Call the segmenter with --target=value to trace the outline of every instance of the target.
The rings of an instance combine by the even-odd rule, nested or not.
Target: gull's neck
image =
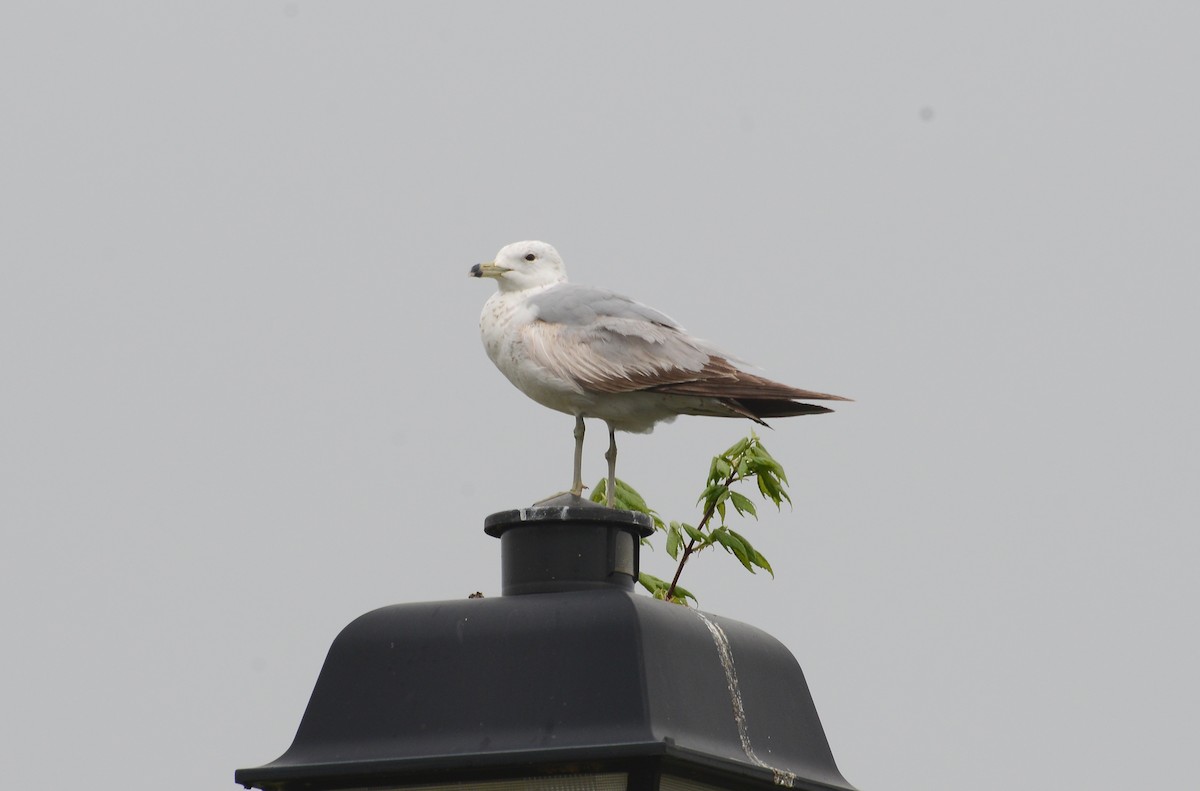
[[[503,279],[498,279],[498,294],[505,296],[519,296],[523,298],[529,296],[540,293],[567,282],[565,277],[561,277],[555,281],[522,286],[515,283],[508,283]]]

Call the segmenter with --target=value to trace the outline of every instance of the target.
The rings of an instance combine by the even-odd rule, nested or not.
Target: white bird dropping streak
[[[649,433],[658,422],[669,422],[680,414],[747,418],[766,426],[764,418],[826,413],[831,409],[799,400],[849,400],[839,396],[794,388],[751,374],[738,367],[737,361],[706,342],[693,337],[665,314],[608,290],[568,283],[561,257],[549,243],[526,240],[503,247],[492,262],[472,266],[470,276],[496,279],[499,290],[486,301],[480,319],[482,342],[490,359],[517,388],[542,405],[576,417],[573,481],[569,493],[577,497],[583,492],[581,468],[585,417],[605,420],[609,430],[607,506],[614,506],[616,449],[615,431]]]

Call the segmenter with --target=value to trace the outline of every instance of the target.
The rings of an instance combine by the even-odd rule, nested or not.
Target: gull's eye
[[[536,260],[536,255],[532,253],[528,253],[524,257],[526,261],[532,261]]]

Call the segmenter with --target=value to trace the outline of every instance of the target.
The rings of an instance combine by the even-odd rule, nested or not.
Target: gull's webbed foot
[[[571,492],[561,492],[533,503],[533,507],[597,507],[598,504]]]

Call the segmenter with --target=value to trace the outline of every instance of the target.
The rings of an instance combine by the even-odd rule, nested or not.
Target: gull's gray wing
[[[792,388],[740,370],[730,358],[706,342],[688,335],[676,322],[660,312],[605,289],[562,283],[529,298],[528,303],[535,313],[535,320],[521,328],[525,348],[538,364],[587,392],[608,393],[647,391],[718,399],[728,402],[750,399],[769,401],[803,398],[844,400],[836,396]],[[794,405],[810,411],[829,411],[822,407]],[[775,404],[776,414],[784,414],[785,404]],[[731,402],[731,408],[743,415],[746,411]]]
[[[601,317],[641,321],[678,330],[682,329],[674,320],[660,312],[626,297],[602,288],[566,283],[562,283],[530,297],[527,302],[536,312],[538,319],[547,323],[580,326],[593,324]]]
[[[538,364],[587,391],[613,393],[647,389],[658,385],[694,380],[718,352],[703,342],[688,335],[665,314],[605,289],[571,284],[561,284],[528,298],[537,319],[521,328],[526,348]]]

